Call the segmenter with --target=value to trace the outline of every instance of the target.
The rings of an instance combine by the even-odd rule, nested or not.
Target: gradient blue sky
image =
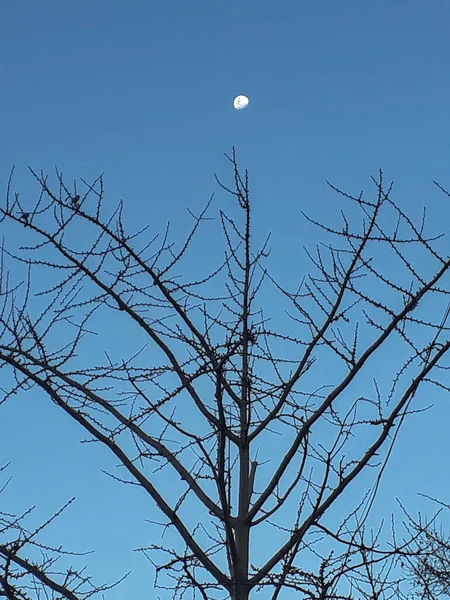
[[[426,203],[437,226],[441,221],[433,179],[450,188],[449,108],[450,6],[447,0],[323,1],[177,1],[17,0],[2,2],[0,13],[0,80],[2,84],[0,120],[0,179],[5,187],[11,164],[16,163],[16,187],[23,197],[36,191],[26,166],[51,172],[57,164],[69,180],[80,176],[90,180],[103,171],[110,205],[124,197],[130,227],[148,221],[158,231],[170,217],[176,231],[184,225],[186,205],[198,209],[217,188],[211,172],[218,171],[225,180],[228,173],[223,154],[236,145],[240,162],[250,170],[258,236],[272,229],[273,262],[283,277],[290,277],[292,249],[318,240],[300,221],[300,210],[338,217],[339,199],[326,187],[325,178],[352,193],[370,187],[369,176],[382,167],[387,179],[395,179],[395,194],[414,216]],[[153,580],[146,561],[129,550],[145,543],[146,499],[127,487],[111,482],[98,471],[112,461],[76,443],[80,436],[77,426],[61,418],[43,398],[37,413],[33,398],[21,398],[22,405],[1,407],[0,464],[12,460],[10,473],[14,478],[4,494],[5,510],[21,510],[38,503],[37,517],[46,516],[75,494],[77,505],[49,533],[72,549],[96,549],[96,556],[88,561],[97,580],[110,580],[133,567],[133,578],[107,598],[153,598]],[[425,417],[426,427],[406,426],[389,468],[385,489],[418,507],[417,490],[449,500],[447,461],[449,408],[442,403]],[[232,98],[239,92],[249,95],[250,107],[238,113],[232,109]],[[59,433],[44,425],[46,417],[63,425]],[[380,506],[379,514],[388,518],[392,505]]]

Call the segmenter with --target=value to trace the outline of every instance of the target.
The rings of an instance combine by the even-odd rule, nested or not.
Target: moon
[[[241,110],[245,108],[249,103],[249,98],[245,95],[238,95],[234,98],[233,103],[233,105],[236,110]]]

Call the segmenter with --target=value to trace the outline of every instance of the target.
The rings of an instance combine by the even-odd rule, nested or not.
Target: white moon
[[[236,110],[241,110],[246,107],[249,103],[249,99],[247,96],[243,95],[239,95],[235,97],[233,101],[233,105]]]

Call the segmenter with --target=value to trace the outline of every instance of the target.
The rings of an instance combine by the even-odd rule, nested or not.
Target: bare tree
[[[83,573],[84,569],[76,569],[71,566],[65,569],[56,570],[57,563],[63,557],[72,557],[83,556],[88,553],[78,553],[65,550],[61,547],[51,547],[40,542],[38,538],[40,533],[66,509],[74,501],[74,497],[56,513],[45,522],[32,530],[25,527],[24,522],[30,515],[36,507],[32,507],[20,515],[8,513],[4,511],[0,511],[0,531],[3,539],[0,545],[0,596],[12,600],[28,600],[33,597],[38,599],[42,598],[54,600],[84,600],[117,586],[124,578],[111,585],[95,585],[90,577]],[[36,555],[31,558],[23,556],[24,547]],[[10,480],[1,488],[0,493],[4,491]],[[9,465],[5,465],[0,468],[0,472],[4,470]]]
[[[110,474],[116,479],[141,487],[152,499],[166,520],[160,526],[177,531],[179,545],[154,544],[140,550],[155,564],[156,585],[180,599],[190,590],[193,597],[246,600],[256,591],[276,600],[296,591],[300,598],[336,599],[397,597],[401,578],[395,572],[397,561],[409,556],[418,531],[401,541],[387,541],[370,525],[370,510],[400,427],[407,415],[423,411],[419,390],[426,384],[448,389],[442,376],[450,343],[447,275],[450,261],[439,249],[440,237],[425,234],[425,215],[417,226],[392,198],[392,185],[385,186],[382,171],[373,181],[374,196],[351,195],[331,186],[350,207],[351,219],[342,212],[342,228],[334,228],[307,216],[307,222],[320,228],[327,241],[308,254],[312,267],[306,277],[300,256],[288,255],[291,291],[268,270],[268,239],[258,248],[254,247],[248,173],[239,170],[234,151],[229,158],[235,179],[232,187],[217,183],[236,200],[231,209],[217,211],[226,251],[212,270],[218,236],[213,232],[192,264],[187,261],[202,226],[209,226],[212,198],[198,215],[190,211],[193,226],[182,245],[171,243],[169,233],[149,238],[147,226],[137,233],[128,233],[122,218],[122,201],[110,216],[103,216],[103,179],[68,187],[59,171],[54,190],[43,173],[32,172],[41,190],[33,207],[11,192],[11,178],[1,216],[11,236],[15,225],[30,233],[30,244],[16,251],[3,248],[0,362],[3,370],[13,375],[11,386],[2,393],[7,401],[17,392],[38,386],[51,400],[116,457],[125,475]],[[93,334],[106,320],[121,332],[138,332],[143,344],[124,357],[125,346],[106,349],[104,362],[92,366]],[[23,284],[11,280],[7,273],[8,260],[28,268]],[[35,288],[35,271],[48,287]],[[429,301],[434,303],[431,314],[421,308]],[[45,307],[38,312],[36,301],[45,299]]]
[[[450,534],[443,528],[442,524],[438,527],[437,520],[444,508],[450,509],[450,505],[424,495],[442,506],[430,519],[419,513],[418,518],[414,518],[404,509],[407,518],[406,526],[410,534],[415,540],[415,551],[409,553],[401,559],[401,565],[416,594],[423,600],[439,600],[450,597]]]

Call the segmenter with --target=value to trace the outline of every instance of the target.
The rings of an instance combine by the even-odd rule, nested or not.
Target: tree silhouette
[[[381,532],[369,528],[369,514],[401,424],[409,414],[421,412],[419,388],[432,384],[448,390],[441,375],[450,344],[447,307],[449,258],[438,251],[441,236],[425,234],[425,216],[417,226],[392,198],[392,185],[385,186],[382,171],[374,180],[374,198],[350,195],[329,184],[350,207],[351,219],[343,212],[341,229],[305,216],[328,240],[308,254],[312,271],[306,276],[298,255],[287,256],[291,289],[281,284],[268,267],[268,239],[258,248],[254,247],[248,172],[239,170],[234,149],[229,159],[233,174],[233,186],[218,185],[236,200],[228,211],[218,209],[218,221],[224,242],[224,255],[214,268],[216,233],[209,237],[193,264],[188,264],[189,252],[209,220],[213,197],[199,214],[189,211],[194,224],[182,245],[171,243],[169,226],[162,237],[148,238],[148,227],[129,234],[122,219],[123,203],[109,216],[103,215],[103,177],[70,190],[59,171],[54,190],[43,173],[31,171],[41,190],[33,207],[11,192],[12,173],[1,219],[11,233],[16,225],[34,239],[18,252],[3,248],[0,362],[13,377],[11,386],[3,391],[4,400],[38,385],[55,404],[116,457],[126,475],[114,478],[141,487],[153,500],[166,519],[160,526],[177,531],[179,545],[152,544],[140,550],[154,563],[157,585],[172,597],[227,598],[245,600],[259,591],[276,600],[297,592],[298,598],[337,599],[400,597],[401,578],[393,574],[398,561],[409,558],[422,531],[413,531],[404,539],[382,543]],[[104,319],[121,331],[138,331],[143,344],[126,357],[117,346],[105,351],[106,361],[93,366],[86,340]],[[11,588],[11,561],[29,573],[36,568],[20,558],[23,546],[3,544],[0,548],[5,567],[0,583],[7,598],[27,598]],[[7,261],[26,266],[29,274],[17,285],[7,274]],[[82,598],[69,580],[62,581],[68,592],[55,597]],[[49,287],[35,290],[33,276],[36,270]],[[31,301],[36,292],[47,301],[40,312]],[[422,309],[428,298],[435,303],[431,313]]]
[[[36,507],[32,507],[20,515],[0,511],[0,530],[3,537],[7,538],[0,543],[0,557],[2,561],[0,575],[0,597],[4,597],[10,600],[27,600],[31,598],[83,600],[111,589],[120,583],[126,576],[111,585],[95,585],[90,576],[84,574],[82,570],[76,570],[71,567],[60,570],[56,569],[58,561],[63,557],[73,557],[82,556],[87,553],[78,553],[65,550],[60,547],[51,547],[38,541],[39,534],[67,508],[76,498],[72,498],[56,513],[40,526],[30,530],[23,523]],[[33,551],[36,557],[28,558],[22,555],[24,548]],[[0,472],[4,471],[9,465],[0,466]],[[2,493],[6,486],[1,489]]]
[[[407,518],[406,526],[411,537],[415,539],[415,551],[409,553],[402,560],[402,567],[416,594],[422,600],[439,600],[450,596],[450,535],[445,532],[443,527],[436,525],[437,518],[442,512],[444,508],[450,509],[450,505],[424,495],[426,497],[442,506],[432,518],[427,518],[419,513],[418,518],[414,518],[403,508]]]

